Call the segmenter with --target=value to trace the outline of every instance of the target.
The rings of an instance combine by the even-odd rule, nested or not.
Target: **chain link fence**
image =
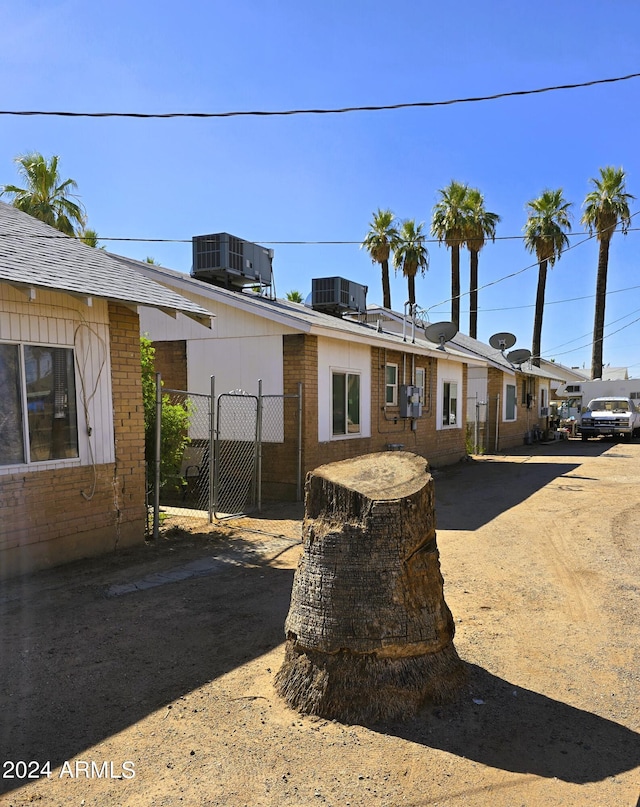
[[[215,456],[215,469],[213,499],[213,513],[217,519],[251,511],[257,506],[259,481],[258,474],[258,446],[260,439],[260,403],[258,397],[238,391],[218,396],[217,401]]]
[[[209,521],[211,445],[211,396],[170,389],[161,389],[161,404],[158,408],[162,425],[155,437],[161,441],[156,451],[160,461],[159,483],[157,501],[161,509],[160,518],[163,527],[180,526],[187,520],[191,523],[198,520]]]
[[[216,396],[163,388],[157,374],[155,461],[148,475],[150,526],[155,536],[160,528],[191,527],[261,509],[263,485],[274,500],[301,500],[301,415],[302,385],[298,384],[298,394],[262,396],[260,381],[258,397],[238,390]],[[266,472],[266,484],[262,479],[263,459]]]
[[[481,400],[476,396],[467,399],[466,447],[467,454],[483,454],[487,452],[488,446],[489,431],[487,421],[488,402],[485,400]]]

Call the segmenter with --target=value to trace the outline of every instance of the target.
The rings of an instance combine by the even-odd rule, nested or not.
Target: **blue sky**
[[[375,208],[388,206],[398,217],[430,222],[438,190],[454,179],[481,189],[488,208],[503,217],[496,234],[505,239],[486,246],[480,258],[480,291],[479,339],[501,330],[515,333],[518,347],[531,347],[537,266],[519,238],[526,219],[525,204],[547,188],[559,188],[573,204],[573,232],[581,233],[582,203],[601,165],[624,166],[628,191],[640,199],[640,78],[614,84],[457,106],[334,115],[257,118],[150,120],[0,116],[0,184],[17,182],[13,157],[31,150],[60,155],[62,175],[75,178],[92,227],[103,237],[189,240],[194,235],[225,231],[273,247],[277,295],[296,289],[307,295],[313,277],[339,275],[369,286],[368,302],[382,302],[379,270],[356,245],[278,245],[278,241],[361,241]],[[79,0],[0,2],[0,81],[3,110],[158,112],[212,112],[376,105],[442,100],[580,82],[640,72],[640,5],[632,1],[567,3],[537,2],[382,3],[377,0],[185,2],[165,5],[145,0],[86,3]],[[543,355],[569,365],[590,367],[598,243],[594,238],[565,253],[548,275],[542,342]],[[640,293],[637,259],[640,231],[614,235],[610,253],[604,362],[640,373]],[[447,249],[432,243],[429,272],[416,283],[417,300],[433,321],[450,319],[450,258]],[[107,249],[141,259],[151,256],[167,267],[190,272],[190,243],[108,242]],[[400,311],[407,296],[405,279],[392,279],[392,303]],[[468,290],[468,256],[461,253],[462,290]],[[462,330],[468,329],[467,297],[461,303]]]

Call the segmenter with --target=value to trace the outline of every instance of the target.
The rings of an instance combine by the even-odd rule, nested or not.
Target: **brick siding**
[[[145,530],[144,418],[142,405],[138,316],[125,307],[109,303],[113,409],[115,440],[115,462],[96,466],[85,466],[43,471],[23,472],[0,477],[0,499],[3,503],[2,530],[0,537],[0,579],[60,564],[75,559],[103,553],[144,540]]]
[[[187,391],[187,363],[186,340],[173,340],[171,341],[159,341],[152,343],[155,350],[155,370],[160,373],[165,388]]]
[[[516,386],[516,419],[512,421],[503,420],[504,408],[504,376],[503,371],[490,367],[488,371],[488,395],[486,447],[488,452],[502,451],[525,444],[525,434],[537,426],[542,433],[548,429],[548,417],[538,417],[538,404],[540,392],[540,379],[517,372],[515,378],[509,378],[508,383]],[[529,409],[523,399],[523,382],[526,378],[527,390],[535,400]],[[498,438],[496,447],[496,424],[498,414]],[[497,413],[498,403],[499,395],[499,413]]]
[[[415,358],[416,365],[426,369],[423,416],[415,420],[416,430],[411,429],[411,420],[399,418],[399,407],[384,407],[385,395],[385,362],[398,364],[399,382],[403,383],[403,368],[406,368],[406,382],[411,383],[412,356],[398,351],[371,349],[371,436],[318,443],[318,346],[316,337],[302,334],[283,336],[284,386],[285,392],[296,392],[298,380],[303,382],[302,466],[304,474],[323,464],[369,453],[389,450],[390,446],[401,444],[405,449],[423,456],[434,466],[453,463],[465,456],[465,433],[463,428],[440,430],[436,429],[437,376],[435,360],[423,357]],[[465,402],[461,397],[459,404],[462,410],[459,415],[460,423],[465,423]],[[293,457],[289,457],[289,468],[294,469]],[[463,378],[466,384],[466,366]]]

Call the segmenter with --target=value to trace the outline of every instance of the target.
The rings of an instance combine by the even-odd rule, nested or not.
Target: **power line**
[[[494,308],[478,308],[478,313],[492,313],[504,311],[511,311],[536,307],[534,303],[516,306],[512,305]],[[550,301],[545,301],[545,307],[553,305],[580,301],[595,298],[595,294],[585,295],[576,297]],[[606,296],[630,291],[640,289],[640,285],[618,289],[606,292]],[[467,311],[462,313],[469,313]]]
[[[544,352],[551,353],[558,349],[574,343],[590,336],[593,332],[588,332],[558,345]],[[609,327],[633,315],[638,313],[640,309],[635,309],[635,310],[616,319],[606,324],[605,327]],[[628,327],[632,322],[623,327]],[[605,338],[610,334],[608,334],[602,338]]]
[[[480,291],[517,276],[533,268],[539,267],[539,262],[537,261],[522,268],[502,277],[496,279],[478,287],[477,291]],[[562,250],[561,254],[568,252],[597,237],[597,231],[588,235],[582,240]],[[451,297],[431,306],[427,309],[427,313],[440,306],[452,301]],[[468,292],[464,292],[458,295],[458,299],[471,295],[471,291]],[[636,216],[640,211],[637,211],[629,216],[629,220]],[[605,228],[615,233],[616,227]],[[629,231],[625,228],[624,232]]]
[[[554,353],[554,356],[563,356],[591,346],[593,345],[595,341],[602,341],[624,330],[634,324],[640,322],[640,317],[639,317],[616,330],[603,336],[601,340],[591,340],[591,341],[573,349],[559,353]],[[547,352],[553,352],[552,350]],[[632,315],[630,314],[626,316]]]
[[[358,246],[362,245],[362,240],[282,240],[248,239],[243,240],[262,245],[277,246],[287,245],[298,246],[329,246],[333,245],[346,246]],[[97,241],[147,243],[192,244],[192,238],[159,238],[137,237],[114,237],[97,235]],[[71,237],[64,234],[50,234],[30,233],[21,235],[21,238],[48,239],[62,239]],[[523,240],[525,235],[511,235],[509,236],[497,236],[490,241]],[[590,237],[584,240],[590,240],[592,236],[588,231],[567,233],[568,238],[586,236]],[[441,241],[435,237],[423,240],[425,244],[441,245]],[[0,237],[13,237],[14,233],[0,233]],[[640,231],[640,228],[627,228],[625,232],[633,232]],[[621,228],[615,228],[613,232],[622,232]],[[460,238],[460,243],[464,244],[464,239]],[[636,216],[637,212],[631,216]]]
[[[58,117],[162,119],[181,118],[201,118],[260,117],[289,116],[309,114],[340,114],[358,112],[372,112],[414,108],[427,108],[495,100],[506,98],[546,93],[555,91],[575,89],[626,81],[640,77],[640,73],[633,73],[628,75],[569,84],[556,85],[533,89],[503,92],[489,95],[459,98],[437,101],[410,102],[386,105],[373,105],[336,108],[315,108],[280,110],[266,110],[211,112],[180,112],[158,113],[120,112],[95,112],[0,110],[0,115],[9,116],[45,116]]]

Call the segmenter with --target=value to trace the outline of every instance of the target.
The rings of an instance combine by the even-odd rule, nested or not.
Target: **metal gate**
[[[214,456],[214,478],[212,511],[215,518],[222,518],[249,512],[257,507],[259,500],[259,454],[258,447],[260,442],[261,406],[260,398],[239,390],[219,395],[217,399]]]
[[[215,395],[215,378],[211,378],[211,395],[162,388],[161,375],[156,373],[156,407],[155,462],[151,475],[153,482],[149,487],[153,494],[153,535],[158,536],[161,519],[164,526],[193,526],[196,520],[207,521],[241,515],[262,507],[262,443],[285,445],[290,466],[295,466],[295,494],[298,501],[301,497],[302,461],[301,457],[302,385],[298,384],[298,394],[262,396],[262,381],[258,381],[259,395],[250,395],[241,390]]]
[[[211,494],[210,490],[212,415],[212,399],[210,395],[163,388],[160,375],[156,373],[156,396],[154,461],[149,487],[153,494],[153,535],[157,536],[160,525],[181,527],[194,524],[197,520],[209,522]]]

